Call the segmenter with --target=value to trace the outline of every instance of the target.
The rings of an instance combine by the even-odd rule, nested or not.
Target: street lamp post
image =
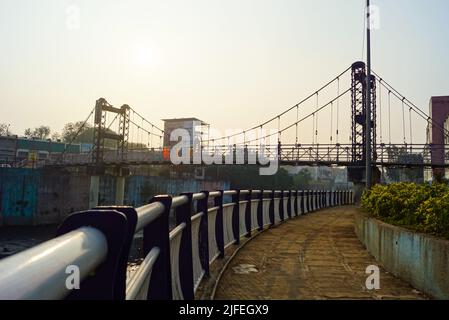
[[[370,23],[370,0],[366,0],[366,7],[367,19],[366,23],[367,39],[367,60],[366,95],[366,114],[365,118],[366,122],[366,171],[366,189],[369,190],[372,185],[372,166],[371,129],[371,46]]]

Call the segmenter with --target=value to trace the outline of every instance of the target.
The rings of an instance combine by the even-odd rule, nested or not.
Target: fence
[[[310,190],[292,191],[242,190],[185,193],[175,197],[164,195],[154,197],[149,204],[138,208],[126,207],[101,207],[70,215],[59,228],[56,238],[0,261],[0,299],[149,299],[153,300],[194,299],[196,290],[203,279],[209,277],[209,267],[215,260],[225,257],[225,249],[232,245],[239,245],[242,237],[251,237],[255,231],[261,231],[294,217],[323,208],[353,203],[353,193],[349,190],[328,191]],[[137,271],[128,276],[127,272],[130,250],[136,233],[143,233],[141,252],[144,258]],[[80,282],[79,288],[69,285],[73,275],[79,276]],[[171,213],[176,219],[175,227],[169,230]],[[78,268],[80,274],[75,274],[73,265]]]

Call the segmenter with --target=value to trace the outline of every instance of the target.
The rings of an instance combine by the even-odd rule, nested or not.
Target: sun
[[[153,46],[137,46],[134,53],[135,57],[135,63],[141,67],[154,67],[159,65],[161,61],[161,58],[160,51],[157,47]]]

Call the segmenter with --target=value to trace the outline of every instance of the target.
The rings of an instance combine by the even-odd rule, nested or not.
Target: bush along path
[[[425,184],[419,185],[411,183],[398,183],[400,184],[380,185],[374,186],[371,190],[364,193],[362,197],[362,208],[372,217],[377,218],[387,223],[408,228],[420,232],[422,232],[449,239],[449,186],[445,184]]]

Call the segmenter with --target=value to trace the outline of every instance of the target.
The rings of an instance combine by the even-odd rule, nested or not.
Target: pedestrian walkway
[[[423,295],[406,283],[380,268],[380,290],[368,290],[365,285],[366,279],[369,275],[365,273],[367,266],[378,264],[363,246],[354,233],[354,214],[358,209],[352,206],[333,208],[299,217],[262,233],[243,247],[229,264],[221,279],[216,292],[215,299],[247,300],[252,299],[284,299],[291,300],[314,299],[425,299]]]

